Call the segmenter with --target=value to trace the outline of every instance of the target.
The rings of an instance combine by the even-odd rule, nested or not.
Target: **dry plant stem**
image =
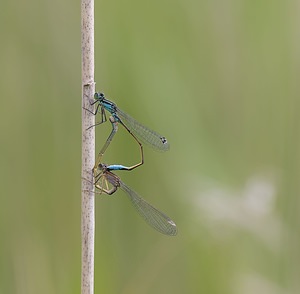
[[[95,199],[92,170],[95,162],[95,128],[88,129],[90,126],[95,124],[95,116],[82,108],[82,186],[82,204],[81,225],[82,247],[81,289],[81,294],[94,294],[94,245],[95,223]],[[90,99],[92,99],[95,92],[94,73],[94,4],[93,0],[81,0],[81,27],[82,69],[82,107],[93,110],[90,104]]]

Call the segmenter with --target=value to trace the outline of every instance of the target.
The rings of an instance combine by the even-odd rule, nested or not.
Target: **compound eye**
[[[94,94],[94,98],[97,100],[103,100],[105,97],[103,93],[97,92]]]

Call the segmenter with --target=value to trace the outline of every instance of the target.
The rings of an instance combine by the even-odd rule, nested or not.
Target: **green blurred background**
[[[177,237],[166,237],[149,228],[133,210],[122,191],[110,197],[104,195],[96,197],[95,293],[159,293],[262,294],[300,293],[300,259],[299,214],[300,138],[299,134],[300,12],[299,1],[184,1],[95,1],[96,86],[121,108],[146,125],[166,136],[172,146],[168,153],[157,153],[145,147],[146,164],[135,171],[118,173],[124,181],[147,200],[172,217],[178,225],[179,233]],[[0,16],[1,45],[0,50],[1,131],[0,280],[0,293],[80,293],[81,247],[80,241],[81,99],[80,1],[7,1],[1,5]],[[107,163],[131,164],[138,160],[138,148],[121,128],[105,157]],[[97,128],[97,150],[102,145],[111,128],[107,124]]]

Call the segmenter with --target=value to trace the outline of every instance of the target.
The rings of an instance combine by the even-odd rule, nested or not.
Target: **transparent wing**
[[[144,143],[150,146],[155,149],[163,151],[165,151],[169,150],[170,146],[165,137],[150,129],[136,121],[136,120],[118,108],[117,109],[117,113],[123,122],[128,128],[130,130]]]
[[[177,234],[177,228],[175,223],[166,215],[151,205],[143,199],[132,190],[125,184],[121,181],[119,182],[121,190],[125,191],[131,202],[134,207],[143,219],[152,227],[158,231],[164,234],[168,235],[173,236]]]

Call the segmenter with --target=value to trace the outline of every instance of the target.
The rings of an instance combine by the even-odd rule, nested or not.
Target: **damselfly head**
[[[104,93],[96,92],[94,95],[94,99],[97,100],[99,100],[101,103],[105,98],[105,97]]]
[[[103,163],[99,163],[98,168],[99,170],[100,168],[100,170],[105,172],[107,169],[107,165]]]

